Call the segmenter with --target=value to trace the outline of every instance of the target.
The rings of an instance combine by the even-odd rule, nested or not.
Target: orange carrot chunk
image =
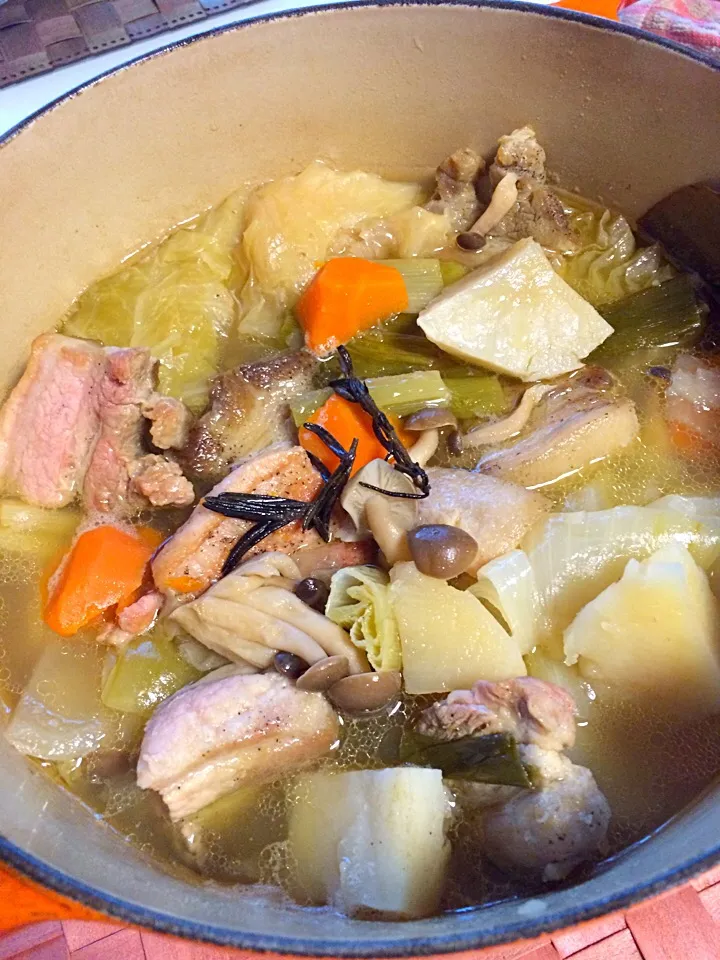
[[[373,433],[372,419],[359,405],[352,403],[334,393],[307,421],[326,428],[345,449],[349,449],[354,439],[358,439],[357,452],[351,476],[373,459],[384,459],[388,453]],[[322,441],[306,428],[301,427],[299,431],[299,440],[304,449],[313,454],[331,471],[338,466],[339,460],[325,445]],[[390,417],[391,422],[395,428],[402,443],[406,446],[413,441],[407,433],[402,431],[396,418]]]
[[[348,342],[353,336],[406,309],[408,305],[407,289],[402,275],[397,269],[382,263],[356,258],[342,257],[329,260],[317,273],[297,305],[297,315],[305,333],[306,347],[318,356],[329,355],[339,344]]]
[[[149,561],[160,539],[153,531],[144,531],[133,534],[108,524],[87,531],[80,535],[62,565],[45,609],[44,619],[48,626],[62,636],[70,637],[99,617],[111,607],[125,605],[134,597],[143,583]]]

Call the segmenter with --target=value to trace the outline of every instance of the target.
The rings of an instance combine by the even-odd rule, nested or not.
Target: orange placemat
[[[582,925],[529,941],[458,955],[464,960],[623,960],[720,960],[720,871],[720,866],[685,885],[621,913],[614,913]],[[249,960],[258,955],[183,941],[149,932],[102,923],[75,921],[36,924],[0,937],[0,960],[162,960]]]

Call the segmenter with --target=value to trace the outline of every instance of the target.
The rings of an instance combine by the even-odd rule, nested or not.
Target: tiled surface
[[[618,913],[537,940],[459,955],[459,960],[609,960],[720,960],[720,867],[689,884],[633,908],[624,915]],[[66,921],[34,925],[0,937],[0,960],[252,960],[253,954],[181,941],[151,933],[100,923]],[[280,960],[267,954],[267,960]]]

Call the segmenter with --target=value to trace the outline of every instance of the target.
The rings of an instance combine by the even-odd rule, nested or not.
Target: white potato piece
[[[414,563],[399,563],[392,568],[390,594],[401,639],[404,687],[409,694],[442,692],[469,688],[479,679],[498,681],[526,675],[526,668],[517,642],[474,595],[451,586],[447,582],[421,574]]]
[[[613,329],[590,304],[577,294],[552,268],[541,246],[532,239],[523,239],[449,288],[429,305],[418,317],[418,323],[429,339],[444,350],[465,360],[528,381],[549,379],[582,367],[583,359],[613,333]]]
[[[321,772],[302,778],[297,785],[297,799],[290,813],[289,849],[296,866],[297,897],[318,904],[330,904],[348,915],[394,919],[416,919],[437,912],[451,849],[444,830],[451,809],[440,770],[411,767],[338,773]]]
[[[661,548],[643,561],[630,560],[620,580],[607,588],[581,610],[564,635],[566,663],[578,663],[581,674],[590,680],[597,679],[668,702],[676,715],[701,715],[720,712],[720,612],[705,574],[685,547],[675,544]]]
[[[535,642],[542,643],[561,635],[584,605],[621,577],[629,559],[643,560],[662,547],[675,543],[684,544],[703,569],[708,569],[718,556],[720,533],[717,514],[713,518],[710,503],[690,511],[687,502],[690,498],[677,497],[673,501],[684,506],[685,512],[670,508],[665,500],[645,507],[621,506],[604,510],[555,513],[536,525],[522,543],[533,571],[540,607]]]

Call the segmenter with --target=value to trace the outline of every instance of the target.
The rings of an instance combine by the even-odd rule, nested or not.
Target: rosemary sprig
[[[222,567],[222,577],[231,572],[250,549],[265,538],[290,523],[301,521],[304,530],[314,528],[327,543],[330,539],[330,522],[333,509],[350,475],[356,457],[358,442],[356,438],[348,450],[338,443],[327,430],[315,424],[305,424],[306,428],[317,435],[340,460],[338,467],[331,473],[324,468],[322,488],[311,501],[299,501],[294,499],[253,493],[226,492],[204,498],[203,505],[212,511],[230,518],[254,521],[254,525],[241,536],[231,550]]]
[[[388,453],[387,459],[393,458],[395,469],[409,477],[415,486],[420,491],[417,495],[394,491],[391,496],[410,499],[424,499],[429,495],[430,487],[429,478],[423,468],[412,460],[386,415],[380,410],[370,394],[367,385],[354,374],[352,360],[346,348],[341,345],[337,349],[342,377],[331,381],[329,385],[335,393],[352,403],[357,403],[372,419],[373,432],[378,440]],[[387,495],[387,491],[361,481],[362,486]]]

